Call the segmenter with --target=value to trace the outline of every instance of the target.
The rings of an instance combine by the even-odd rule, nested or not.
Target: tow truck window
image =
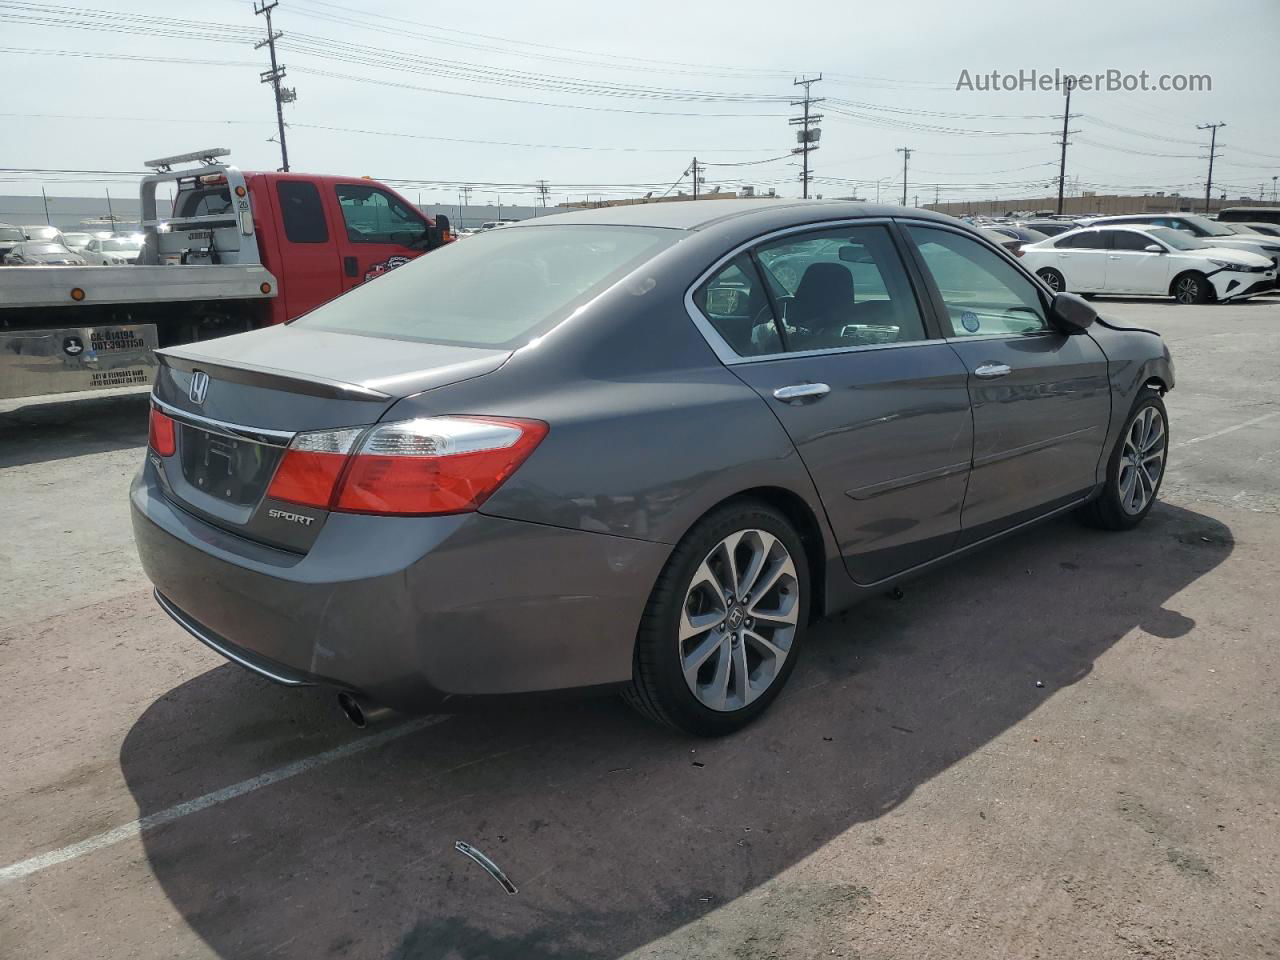
[[[359,243],[391,243],[409,246],[421,241],[427,232],[427,226],[421,215],[405,206],[402,202],[378,188],[354,184],[340,184],[335,189],[342,212],[349,241]]]
[[[226,215],[231,213],[232,205],[229,187],[204,187],[179,193],[174,219]]]
[[[309,181],[278,181],[277,191],[286,237],[291,243],[327,243],[329,239],[319,192],[315,184]]]

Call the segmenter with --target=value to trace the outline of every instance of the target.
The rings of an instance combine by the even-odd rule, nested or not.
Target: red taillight
[[[174,420],[153,407],[150,412],[149,429],[149,446],[158,454],[162,456],[172,456],[176,451],[175,426]]]
[[[437,417],[384,424],[371,429],[356,453],[349,456],[361,429],[299,434],[286,453],[267,493],[270,497],[344,512],[409,515],[451,514],[476,510],[526,460],[549,430],[542,421],[482,417]]]
[[[272,498],[327,509],[333,500],[336,486],[349,459],[349,455],[364,428],[349,428],[340,430],[303,433],[296,435],[284,455],[272,479],[267,495]]]

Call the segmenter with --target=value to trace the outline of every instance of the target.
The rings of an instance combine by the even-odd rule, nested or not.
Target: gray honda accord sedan
[[[246,668],[284,684],[333,687],[357,722],[371,706],[426,712],[499,696],[584,688],[618,689],[645,715],[697,735],[727,734],[756,718],[779,693],[802,651],[809,623],[932,566],[1065,510],[1107,530],[1133,528],[1152,507],[1164,472],[1169,433],[1162,395],[1175,384],[1169,354],[1158,334],[1113,324],[1072,294],[1054,294],[997,247],[958,221],[917,210],[847,202],[721,200],[625,206],[543,217],[440,248],[285,325],[163,351],[153,396],[149,451],[131,492],[136,543],[161,607],[194,637]]]

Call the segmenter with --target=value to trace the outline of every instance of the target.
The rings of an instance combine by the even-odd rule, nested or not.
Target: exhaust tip
[[[358,728],[363,729],[391,715],[392,711],[387,707],[376,705],[361,695],[347,691],[339,692],[337,699],[339,707],[345,716]]]

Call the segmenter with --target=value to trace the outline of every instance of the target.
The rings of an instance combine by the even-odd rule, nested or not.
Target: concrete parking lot
[[[0,958],[549,958],[553,957],[1176,958],[1280,956],[1280,451],[1280,297],[1231,306],[1182,307],[1162,302],[1098,301],[1104,314],[1161,331],[1172,346],[1180,382],[1168,399],[1173,445],[1161,503],[1137,532],[1109,535],[1057,520],[817,626],[786,692],[762,722],[724,741],[693,741],[647,725],[612,698],[392,723],[367,733],[349,726],[327,693],[283,690],[226,663],[187,636],[155,606],[132,549],[125,490],[146,444],[145,397],[131,396],[0,413],[0,683],[5,705],[0,787]],[[512,896],[453,845],[470,842],[505,870],[519,891]]]

